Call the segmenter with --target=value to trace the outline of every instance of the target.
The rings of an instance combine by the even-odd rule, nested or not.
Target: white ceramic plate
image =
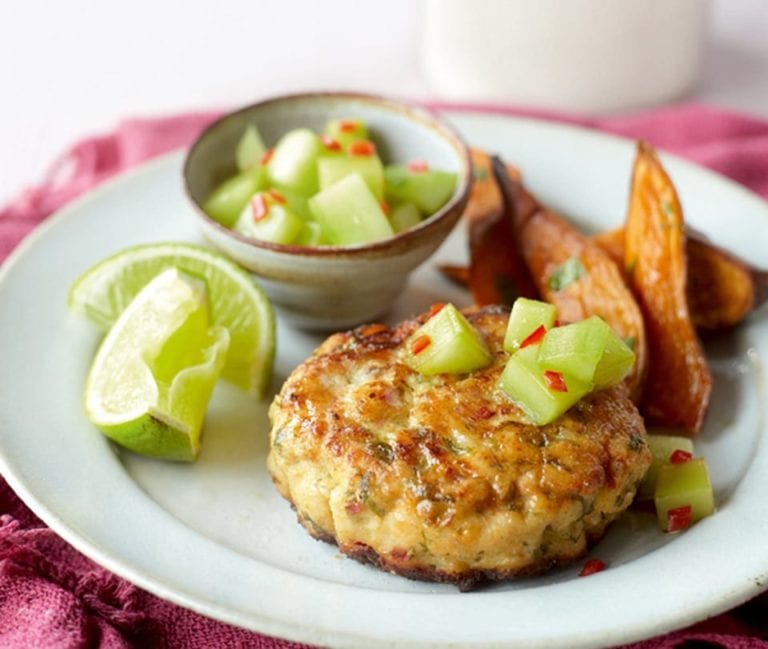
[[[768,583],[768,459],[765,410],[768,397],[762,365],[768,357],[768,313],[763,308],[738,330],[707,345],[715,377],[714,400],[698,447],[710,461],[719,511],[681,535],[665,536],[646,518],[633,516],[616,525],[593,552],[611,568],[588,578],[577,578],[578,567],[462,595],[452,587],[414,582],[382,573],[340,556],[332,546],[313,541],[296,523],[290,507],[276,493],[265,470],[268,428],[265,404],[252,404],[234,389],[218,388],[209,414],[202,455],[195,465],[181,466],[142,459],[116,450],[84,420],[81,409],[81,388],[98,336],[90,325],[67,313],[64,300],[71,281],[94,262],[130,244],[166,240],[199,240],[180,186],[181,154],[172,154],[118,179],[50,219],[14,253],[0,272],[0,447],[3,475],[38,515],[67,540],[101,564],[158,595],[215,618],[266,633],[323,645],[341,646],[584,647],[614,645],[683,626],[736,605],[761,591]],[[528,120],[454,113],[449,115],[470,141],[520,165],[534,193],[590,229],[613,227],[623,220],[633,148],[631,143],[576,129]],[[768,241],[768,206],[750,193],[709,172],[670,158],[667,165],[679,188],[689,222],[754,263],[764,262]],[[464,233],[457,230],[436,257],[419,270],[390,319],[407,317],[442,299],[468,304],[468,295],[441,278],[435,267],[437,260],[465,260]],[[280,324],[276,386],[319,340]]]

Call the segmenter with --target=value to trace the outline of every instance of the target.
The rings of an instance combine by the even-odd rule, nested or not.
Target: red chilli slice
[[[422,352],[431,345],[431,338],[427,335],[421,335],[413,341],[411,347],[411,351],[415,356]]]
[[[689,452],[682,449],[677,449],[672,452],[669,458],[670,463],[675,464],[681,464],[690,461],[693,457],[692,453]]]
[[[524,348],[530,345],[538,343],[544,337],[546,333],[546,329],[543,325],[539,325],[536,329],[523,340],[520,344],[520,349]]]
[[[268,148],[264,153],[260,159],[260,164],[263,165],[267,165],[270,161],[274,153],[274,148]]]
[[[357,123],[353,121],[343,120],[339,122],[339,130],[346,133],[355,133],[358,128]]]
[[[582,569],[579,573],[579,576],[588,576],[604,570],[607,566],[602,560],[598,559],[591,559],[586,561]]]
[[[690,526],[692,522],[692,509],[691,505],[685,505],[680,507],[668,510],[667,515],[667,532],[678,532]]]
[[[388,202],[384,200],[383,200],[381,201],[380,202],[380,206],[383,213],[388,216],[391,212],[391,208]]]
[[[341,145],[338,141],[334,139],[329,136],[322,136],[321,140],[326,149],[330,151],[341,151]]]
[[[436,315],[445,307],[445,303],[435,303],[430,306],[429,315],[430,318],[435,316]]]
[[[568,388],[562,373],[551,370],[546,370],[544,373],[544,378],[550,390],[557,392],[567,392]]]
[[[273,199],[278,203],[282,204],[286,204],[287,200],[285,196],[279,191],[275,189],[270,189],[268,193],[272,199]]]
[[[369,140],[356,140],[349,145],[348,150],[349,155],[366,157],[374,155],[376,152],[375,144]]]
[[[408,163],[407,167],[410,172],[415,173],[424,173],[428,171],[429,167],[426,161],[422,160],[413,160]]]
[[[269,207],[265,198],[264,194],[256,194],[251,200],[252,218],[254,222],[259,222],[268,216],[269,212]]]
[[[377,323],[375,324],[367,325],[361,330],[361,334],[366,337],[375,335],[384,332],[389,328],[383,324]]]

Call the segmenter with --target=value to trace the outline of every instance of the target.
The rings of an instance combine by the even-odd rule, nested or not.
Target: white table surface
[[[416,0],[389,0],[383,2],[272,0],[133,0],[129,3],[110,0],[28,0],[21,2],[0,0],[0,202],[12,197],[24,186],[37,180],[53,158],[79,137],[108,130],[123,117],[167,114],[194,108],[236,106],[279,92],[326,88],[356,89],[416,99],[435,98],[419,66],[420,6]],[[711,25],[700,82],[692,98],[768,117],[768,0],[713,0]]]

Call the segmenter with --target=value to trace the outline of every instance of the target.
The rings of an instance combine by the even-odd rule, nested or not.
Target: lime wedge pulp
[[[228,330],[221,326],[209,327],[208,303],[205,283],[170,267],[150,281],[120,315],[97,351],[87,379],[84,398],[87,418],[114,441],[138,453],[166,459],[190,461],[197,456],[205,411],[215,383],[223,368],[229,341]]]
[[[203,247],[184,243],[156,243],[128,248],[96,264],[80,276],[71,287],[68,297],[68,306],[72,311],[84,314],[105,331],[109,329],[140,290],[163,269],[173,267],[204,281],[208,291],[211,322],[229,329],[230,343],[222,378],[260,398],[264,396],[270,384],[275,351],[275,323],[273,309],[267,297],[247,272],[219,253]]]

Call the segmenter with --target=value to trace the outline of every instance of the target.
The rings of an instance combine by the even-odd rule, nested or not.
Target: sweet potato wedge
[[[686,234],[685,246],[688,276],[686,294],[692,322],[698,331],[716,330],[734,326],[741,322],[750,312],[768,299],[768,273],[759,270],[736,258],[724,250],[709,242],[697,233],[689,230]],[[599,233],[593,238],[615,261],[623,266],[625,254],[625,233],[623,228]]]
[[[442,264],[438,266],[439,271],[448,279],[460,286],[465,288],[469,288],[469,267],[455,264]]]
[[[519,248],[539,292],[543,299],[556,305],[560,322],[572,322],[594,315],[600,315],[622,337],[632,345],[636,354],[635,367],[627,382],[634,399],[639,397],[646,364],[646,337],[642,314],[617,265],[603,249],[559,215],[541,206],[524,188],[521,183],[510,177],[501,161],[494,158],[494,172],[507,205]]]
[[[756,284],[751,269],[745,264],[723,250],[694,235],[688,235],[686,242],[686,253],[688,264],[687,298],[694,325],[701,330],[710,330],[733,326],[742,321],[756,306]]]
[[[536,292],[527,270],[517,253],[510,223],[506,216],[501,194],[493,174],[490,155],[475,148],[471,151],[475,178],[468,203],[462,217],[467,224],[470,247],[470,264],[465,267],[453,264],[444,264],[438,267],[446,278],[470,289],[476,306],[500,303],[511,305],[516,296],[537,297]],[[514,179],[520,180],[520,171],[512,165],[507,165],[508,172]]]
[[[468,222],[470,254],[468,281],[475,305],[480,306],[491,304],[511,304],[517,296],[536,297],[536,291],[526,267],[519,254],[512,231],[511,223],[506,215],[500,192],[493,175],[490,157],[482,151],[472,150],[475,180],[469,202],[464,215]],[[513,167],[509,172],[519,178],[517,171]]]
[[[623,228],[618,228],[601,232],[593,236],[592,240],[596,243],[610,256],[623,272],[625,260],[625,232]]]
[[[625,227],[625,267],[629,281],[643,314],[648,336],[648,373],[641,403],[641,410],[650,424],[674,427],[683,427],[693,433],[700,429],[709,401],[712,385],[712,378],[689,312],[686,290],[687,276],[684,227],[682,210],[674,187],[652,148],[647,144],[639,143],[634,164],[628,211]]]
[[[493,176],[490,156],[482,150],[472,148],[471,155],[474,179],[469,200],[462,217],[468,222],[470,230],[475,222],[484,221],[494,216],[501,208],[501,194]]]

